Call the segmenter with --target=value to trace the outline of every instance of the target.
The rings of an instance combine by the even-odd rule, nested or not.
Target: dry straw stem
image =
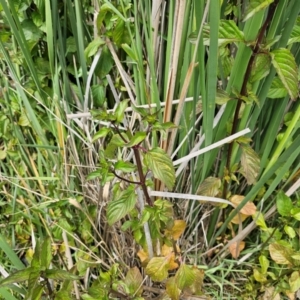
[[[171,63],[169,68],[168,81],[168,85],[166,95],[166,105],[163,118],[163,122],[168,122],[171,120],[172,104],[177,76],[177,72],[179,55],[181,42],[183,24],[184,22],[184,18],[186,2],[185,0],[177,1],[176,0],[174,18],[174,23],[173,28],[174,28],[172,40]],[[168,142],[163,140],[161,145],[164,150],[167,151]]]
[[[193,72],[194,68],[197,64],[195,63],[196,59],[197,52],[201,35],[203,29],[204,23],[207,17],[210,3],[210,1],[207,1],[207,2],[201,23],[201,24],[197,38],[196,45],[194,51],[193,57],[191,62],[187,73],[185,79],[181,92],[179,102],[174,120],[174,124],[177,126],[179,125],[182,114],[183,107],[185,102],[184,100],[186,97],[190,82]],[[168,141],[168,148],[167,152],[170,156],[171,155],[173,150],[177,132],[178,128],[177,130],[176,128],[172,131],[170,139]]]

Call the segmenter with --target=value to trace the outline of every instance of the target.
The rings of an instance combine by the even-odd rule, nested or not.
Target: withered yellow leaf
[[[232,257],[236,259],[240,254],[240,253],[245,247],[245,242],[243,241],[239,241],[241,242],[236,242],[232,244],[229,246],[229,250],[232,256]]]

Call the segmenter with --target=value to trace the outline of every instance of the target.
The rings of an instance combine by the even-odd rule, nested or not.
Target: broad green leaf
[[[69,291],[64,290],[60,290],[60,291],[56,293],[55,298],[55,300],[73,300],[73,298],[71,296]],[[83,296],[82,294],[82,298],[85,299]]]
[[[129,289],[131,295],[136,295],[140,296],[141,295],[143,291],[142,287],[143,277],[137,267],[132,267],[127,273],[124,282],[127,286]]]
[[[131,105],[132,110],[137,113],[143,117],[146,117],[150,112],[148,111],[150,110],[142,107]]]
[[[101,55],[99,61],[95,70],[95,73],[101,78],[105,78],[109,73],[113,67],[115,62],[114,61],[112,57],[112,55],[107,46],[106,45],[102,47]],[[99,102],[103,104],[104,102],[105,101],[101,102]],[[105,99],[106,98],[102,99],[105,100]]]
[[[276,198],[276,205],[278,212],[281,216],[291,216],[291,211],[293,207],[293,204],[291,200],[283,191],[279,191]]]
[[[282,48],[272,51],[270,54],[272,59],[272,63],[276,70],[280,79],[287,90],[292,100],[296,99],[298,95],[298,69],[296,64],[295,59],[291,52],[287,49]]]
[[[107,217],[109,225],[111,225],[117,222],[118,221],[130,212],[134,207],[136,203],[136,198],[135,189],[133,185],[130,185],[127,189],[121,192],[117,199],[114,199],[108,203],[107,210]]]
[[[231,101],[231,98],[229,94],[225,91],[220,89],[217,89],[216,98],[215,102],[217,103],[215,104],[221,105],[226,104],[230,99]]]
[[[250,0],[247,7],[245,16],[243,20],[244,22],[253,16],[258,12],[264,9],[270,5],[270,4],[274,2],[274,0]]]
[[[290,35],[290,37],[288,41],[288,45],[289,45],[293,43],[300,42],[300,17],[298,17],[297,20],[296,24],[294,26],[292,31]]]
[[[114,169],[119,171],[126,172],[132,172],[136,170],[136,165],[133,164],[129,162],[119,161],[114,164]]]
[[[135,62],[139,61],[138,60],[136,55],[134,51],[135,50],[132,50],[128,44],[122,44],[121,46],[123,49],[131,59]]]
[[[15,283],[23,282],[24,281],[28,280],[30,275],[35,269],[32,267],[28,267],[28,268],[21,270],[20,270],[16,272],[4,279],[0,281],[0,287],[1,287]]]
[[[271,57],[269,56],[270,55],[265,53],[261,53],[257,55],[256,54],[253,66],[251,72],[250,82],[253,82],[258,81],[265,77],[269,74],[271,66]]]
[[[28,281],[28,288],[27,299],[31,299],[31,295],[32,295],[36,287],[39,286],[40,276],[41,278],[40,270],[34,270],[30,273]]]
[[[0,160],[4,160],[5,159],[7,155],[7,151],[5,150],[0,150]]]
[[[40,267],[40,261],[41,263],[40,255],[41,249],[40,245],[40,241],[38,240],[37,239],[36,245],[34,251],[34,253],[33,258],[31,262],[31,266],[37,269],[41,268]]]
[[[244,40],[244,32],[240,31],[236,24],[233,20],[220,20],[219,31],[218,40],[218,44],[219,46],[223,46],[230,43],[239,42],[243,42]],[[203,30],[204,36],[204,41],[205,45],[209,45],[210,41],[210,29],[208,25],[206,25]],[[192,43],[196,40],[197,34],[193,35],[192,33],[189,37],[189,38]]]
[[[87,178],[85,179],[90,180],[91,180],[101,177],[102,172],[101,170],[98,170],[94,171],[88,174]]]
[[[254,269],[253,271],[253,275],[254,279],[258,282],[263,283],[267,282],[267,276],[261,272],[257,269]]]
[[[293,260],[291,256],[292,256],[293,252],[290,248],[287,247],[277,243],[273,243],[269,245],[269,250],[271,258],[278,264],[281,264],[285,265],[293,263]]]
[[[236,24],[237,23],[232,20],[222,20],[220,21],[219,30],[219,42],[218,40],[219,45],[221,44],[225,44],[235,42],[239,42],[244,41],[244,33],[241,31],[239,29]]]
[[[197,192],[196,194],[198,195],[214,197],[215,196],[220,192],[221,182],[220,178],[212,177],[208,177],[202,182],[198,188]]]
[[[79,280],[81,277],[71,273],[65,270],[64,270],[49,269],[45,271],[45,277],[50,279],[61,280]]]
[[[104,137],[112,131],[111,128],[107,127],[104,127],[102,128],[93,136],[92,141],[93,142],[100,138]]]
[[[261,273],[263,274],[267,274],[267,273],[270,263],[266,256],[262,255],[260,255],[259,258],[259,260],[261,268]]]
[[[260,160],[258,155],[257,154],[250,146],[246,145],[240,145],[242,150],[241,163],[241,167],[239,171],[246,179],[249,186],[250,185],[254,184],[259,173],[260,167]]]
[[[290,211],[291,216],[295,219],[299,221],[300,221],[300,208],[296,207],[294,209],[293,207]]]
[[[267,97],[271,98],[272,99],[278,98],[282,98],[286,97],[287,93],[288,95],[287,90],[280,79],[277,77],[275,77],[272,82],[270,89],[268,91]]]
[[[194,295],[203,295],[203,293],[202,289],[204,277],[205,275],[204,270],[201,270],[199,269],[195,266],[192,267],[192,271],[194,274],[194,279],[192,283],[192,284],[185,288],[184,287],[184,291]]]
[[[167,257],[153,257],[149,262],[145,270],[147,275],[149,275],[153,281],[156,281],[161,282],[167,278],[168,276],[169,262],[169,258]]]
[[[290,291],[293,293],[297,292],[300,288],[300,272],[298,271],[294,271],[291,275],[289,279]]]
[[[130,141],[124,146],[128,147],[132,147],[139,144],[146,138],[147,134],[146,132],[136,132],[133,137],[131,137]]]
[[[99,85],[95,85],[91,86],[91,92],[95,108],[99,108],[102,107],[106,99],[105,88],[104,86],[97,84]],[[99,76],[100,78],[100,75]]]
[[[284,228],[285,233],[292,239],[296,237],[296,233],[294,229],[295,228],[290,227],[292,226],[285,225]]]
[[[40,261],[41,259],[40,265],[43,270],[48,268],[50,264],[52,259],[51,246],[51,240],[48,236],[43,242],[41,250]]]
[[[94,55],[95,55],[99,48],[101,46],[105,44],[105,41],[103,40],[99,37],[97,37],[91,42],[89,44],[84,51],[85,57],[88,58]]]
[[[31,42],[35,41],[34,42],[40,41],[38,40],[42,38],[43,33],[33,22],[33,21],[28,18],[21,23],[24,34],[26,40]]]
[[[160,148],[156,147],[149,151],[145,154],[144,161],[145,165],[149,167],[149,168],[153,173],[155,178],[159,179],[161,181],[166,185],[169,190],[172,190],[175,183],[175,171],[172,162],[170,158],[166,153],[165,151]]]
[[[111,139],[109,143],[114,145],[118,147],[126,146],[124,145],[127,143],[128,139],[128,137],[126,133],[122,132],[121,135],[121,136],[118,134],[114,134]]]
[[[175,300],[179,300],[181,292],[177,284],[175,277],[172,277],[168,279],[166,283],[166,292],[169,297],[170,297],[169,299]]]
[[[263,231],[267,231],[268,229],[268,228],[265,222],[263,214],[260,212],[256,212],[252,217],[258,227],[259,226]]]
[[[18,124],[21,126],[25,127],[30,125],[30,122],[25,112],[22,112],[22,113],[18,121]]]
[[[41,285],[36,285],[34,289],[32,290],[30,294],[30,299],[28,296],[27,299],[37,300],[42,299],[41,297],[44,290],[44,287]]]
[[[180,266],[180,267],[176,273],[175,278],[177,285],[177,287],[181,290],[193,284],[194,281],[196,277],[194,272],[192,271],[191,267],[186,265],[187,264],[182,263]]]
[[[116,121],[119,123],[121,123],[124,117],[124,114],[125,110],[128,106],[128,104],[129,100],[121,100],[116,109],[114,114],[116,118]]]

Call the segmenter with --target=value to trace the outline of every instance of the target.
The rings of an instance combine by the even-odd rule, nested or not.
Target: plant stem
[[[147,189],[145,177],[144,172],[143,174],[142,164],[139,151],[140,145],[141,144],[139,144],[132,147],[136,161],[138,171],[140,180],[140,182],[132,182],[120,177],[114,173],[114,175],[122,180],[124,180],[131,183],[137,184],[141,186],[145,196],[147,204],[153,207],[153,202],[150,197]],[[116,125],[112,123],[115,129],[121,138],[124,142],[128,143],[124,137],[122,135],[119,129]]]
[[[243,82],[241,90],[235,111],[231,133],[232,136],[237,130],[238,122],[238,118],[240,110],[242,103],[242,98],[247,96],[247,84],[249,80],[254,61],[256,56],[260,51],[261,44],[266,30],[273,17],[274,14],[279,1],[280,0],[276,0],[270,5],[268,14],[266,19],[257,37],[256,43],[252,51],[253,51],[248,63]],[[234,142],[229,143],[226,167],[229,177],[230,175],[231,159]],[[228,183],[225,179],[223,190],[223,198],[226,199]]]
[[[153,202],[150,197],[149,195],[145,181],[145,176],[143,172],[141,160],[139,151],[138,147],[133,147],[133,149],[135,157],[138,170],[140,180],[140,184],[144,193],[146,200],[146,202],[149,204],[147,205],[153,206]]]
[[[118,175],[115,171],[116,170],[111,169],[111,171],[115,176],[121,180],[132,184],[141,185],[141,182],[136,181],[132,181]]]

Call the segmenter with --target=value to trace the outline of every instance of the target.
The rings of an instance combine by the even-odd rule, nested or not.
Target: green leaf
[[[237,23],[232,20],[222,20],[220,21],[219,30],[219,42],[218,40],[219,46],[225,44],[235,42],[239,42],[244,41],[244,33],[241,31],[239,29],[236,24]]]
[[[290,227],[292,226],[285,225],[284,228],[285,233],[292,239],[296,237],[296,233],[294,229],[295,228]]]
[[[282,264],[287,265],[293,263],[293,260],[291,256],[292,256],[293,252],[290,248],[287,247],[277,243],[273,243],[269,245],[269,250],[271,258],[278,264]]]
[[[22,113],[18,121],[18,124],[21,126],[25,127],[30,125],[30,122],[25,112],[22,112]]]
[[[40,242],[41,241],[37,240],[36,245],[34,251],[34,253],[33,258],[31,262],[31,266],[37,269],[41,268],[40,267],[40,261],[41,263],[40,256],[40,250],[41,252]]]
[[[114,114],[116,118],[116,120],[119,124],[120,123],[123,121],[125,109],[129,106],[128,105],[129,100],[121,100],[116,109]]]
[[[298,17],[297,20],[296,24],[294,26],[292,31],[290,35],[290,39],[288,41],[288,45],[289,45],[296,42],[300,42],[300,17]]]
[[[156,281],[161,282],[167,278],[168,277],[169,259],[165,257],[153,257],[149,262],[145,270],[147,275],[149,275],[153,281]]]
[[[230,99],[231,101],[231,98],[229,94],[225,91],[220,89],[217,89],[216,98],[215,102],[217,103],[215,104],[221,105],[226,104]]]
[[[138,60],[136,55],[134,51],[135,50],[132,50],[128,44],[122,44],[121,46],[123,49],[131,59],[135,62],[139,61]]]
[[[50,264],[52,259],[51,246],[51,240],[48,236],[44,241],[42,245],[41,252],[40,261],[41,259],[40,265],[41,269],[46,269],[48,268]]]
[[[100,138],[104,137],[112,131],[111,128],[107,127],[104,127],[102,128],[93,136],[92,141],[93,142]]]
[[[213,197],[215,196],[219,193],[221,185],[221,181],[219,178],[213,177],[208,177],[202,182],[198,188],[197,193],[195,194],[200,195]]]
[[[261,273],[263,274],[267,274],[267,273],[270,263],[266,256],[262,255],[260,255],[259,258],[259,260],[261,268]]]
[[[297,292],[300,288],[300,272],[298,271],[294,271],[291,275],[289,279],[290,291],[293,293]]]
[[[180,267],[176,273],[175,277],[177,285],[177,287],[181,290],[193,284],[194,281],[196,277],[195,273],[192,271],[191,267],[190,267],[185,264],[183,262],[180,266]]]
[[[111,225],[117,222],[118,221],[130,212],[134,207],[136,203],[136,197],[134,185],[130,185],[127,189],[123,191],[118,195],[118,199],[114,199],[108,203],[107,210],[107,217],[109,225]]]
[[[130,293],[130,295],[136,295],[140,296],[141,295],[143,291],[142,287],[143,277],[137,267],[134,267],[130,269],[126,275],[124,282],[129,289]]]
[[[130,139],[129,143],[128,143],[124,146],[128,147],[132,147],[139,144],[146,138],[147,134],[146,132],[136,132],[132,138]]]
[[[111,53],[106,45],[102,48],[101,55],[96,68],[95,73],[101,78],[105,78],[105,76],[109,74],[114,65],[114,61],[112,56]]]
[[[172,190],[175,183],[175,171],[172,162],[170,158],[166,153],[165,151],[160,148],[156,147],[149,151],[145,154],[144,161],[145,165],[149,167],[149,168],[153,173],[155,178],[159,179],[160,180],[166,185],[169,190]]]
[[[26,298],[27,299],[32,299],[32,296],[35,291],[35,290],[39,285],[39,281],[41,276],[40,275],[40,271],[38,270],[33,270],[30,274],[28,281],[28,292]]]
[[[126,172],[132,172],[136,170],[136,166],[133,164],[129,162],[119,161],[114,164],[114,169],[119,171]]]
[[[244,40],[244,32],[240,31],[235,22],[231,20],[220,20],[219,31],[218,40],[218,44],[219,46],[223,46],[230,43],[239,42],[243,42]],[[208,25],[207,24],[204,28],[203,33],[204,31],[204,37],[205,45],[209,45],[210,41],[210,29]],[[191,34],[189,37],[191,42],[193,43],[195,39],[194,39]],[[197,35],[194,36],[197,37]]]
[[[26,299],[28,299],[37,300],[42,299],[41,296],[44,290],[44,287],[41,285],[36,285],[32,290],[30,294],[30,297],[27,296]]]
[[[272,63],[276,70],[280,79],[287,90],[292,100],[296,99],[298,95],[298,70],[297,65],[295,61],[295,59],[291,52],[287,49],[281,48],[282,49],[278,49],[271,52]]]
[[[177,285],[177,283],[175,279],[175,277],[172,277],[168,279],[166,283],[166,291],[167,295],[171,298],[167,298],[170,299],[179,300],[181,292]]]
[[[35,42],[40,41],[38,40],[42,38],[43,33],[33,22],[33,21],[28,18],[23,21],[21,25],[23,30],[24,34],[26,40],[31,42],[33,41]]]
[[[205,276],[204,270],[201,270],[199,269],[195,266],[194,265],[191,269],[194,275],[194,279],[192,283],[192,284],[185,288],[184,287],[184,291],[186,291],[191,294],[196,295],[203,295],[202,286],[203,286],[204,274]]]
[[[275,0],[250,0],[246,10],[246,12],[245,16],[243,20],[244,22],[253,16],[258,12],[264,9],[270,5]]]
[[[132,110],[134,111],[143,117],[146,117],[149,113],[149,109],[144,108],[142,107],[131,105]]]
[[[267,97],[271,98],[272,99],[278,98],[282,98],[286,97],[287,94],[287,90],[280,79],[277,77],[275,77],[272,82],[270,89],[268,91]]]
[[[79,280],[81,277],[71,273],[65,270],[61,270],[49,269],[45,271],[45,277],[50,279],[61,280]]]
[[[283,191],[279,191],[276,198],[276,205],[278,212],[281,216],[291,216],[291,210],[293,209],[293,205],[291,200]]]
[[[28,280],[30,275],[35,269],[32,267],[28,267],[28,268],[21,270],[20,270],[16,272],[4,279],[0,281],[0,287],[1,287],[15,283],[19,283]]]
[[[260,167],[260,161],[259,157],[255,151],[249,146],[245,145],[240,145],[242,149],[241,164],[241,169],[238,171],[246,178],[248,185],[250,185],[254,184],[259,173]]]
[[[257,55],[256,54],[255,59],[251,73],[250,82],[253,82],[258,81],[265,77],[269,74],[271,66],[271,56],[270,58],[269,54],[261,53]]]
[[[292,217],[297,220],[300,221],[300,208],[296,207],[294,209],[293,207],[290,211]]]
[[[101,46],[105,44],[105,41],[103,40],[99,37],[95,38],[92,42],[91,41],[84,51],[85,57],[88,58],[94,55],[95,55],[99,48]]]
[[[106,99],[105,88],[104,86],[98,84],[96,85],[91,86],[91,90],[93,101],[96,109],[102,107]],[[100,74],[99,77],[101,77]]]
[[[101,177],[102,172],[100,171],[102,170],[97,170],[95,171],[94,171],[88,174],[87,178],[85,179],[87,180],[91,180]]]
[[[261,273],[259,270],[255,269],[253,271],[253,276],[256,281],[261,283],[265,283],[267,281],[267,277],[266,275]]]
[[[5,159],[7,155],[7,151],[5,150],[0,150],[0,160],[4,160]]]

